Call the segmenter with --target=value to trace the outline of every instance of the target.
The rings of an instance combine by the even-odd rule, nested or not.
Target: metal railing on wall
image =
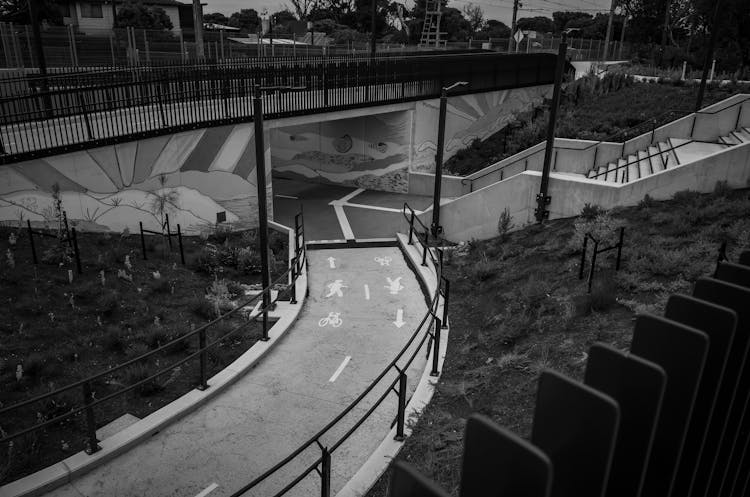
[[[296,303],[296,282],[305,269],[306,254],[302,214],[295,216],[294,240],[289,249],[293,253],[288,268],[267,287],[260,290],[258,294],[241,302],[235,307],[204,325],[190,331],[152,350],[106,370],[43,394],[0,408],[0,418],[13,414],[17,419],[25,417],[33,422],[22,428],[16,428],[14,424],[4,424],[0,434],[0,444],[10,443],[22,437],[36,434],[80,415],[84,415],[85,451],[90,455],[100,450],[96,432],[98,428],[94,408],[144,386],[196,359],[198,360],[198,372],[195,383],[197,390],[209,389],[208,378],[209,353],[220,346],[226,340],[251,326],[253,321],[248,319],[208,342],[208,333],[210,329],[225,323],[230,318],[239,316],[254,304],[261,302],[256,314],[265,316],[273,309],[278,301],[288,299],[292,303]],[[191,342],[198,342],[196,350],[139,380],[100,397],[94,397],[94,386],[100,386],[115,373],[146,364],[152,359],[163,358],[170,351],[179,348],[187,349],[197,344]],[[71,407],[61,414],[45,419],[35,415],[41,404],[60,402],[60,396],[69,391],[80,391],[80,404]],[[268,339],[268,318],[262,320],[262,339]],[[286,288],[272,298],[272,290],[280,284],[286,284]],[[267,306],[261,305],[264,300],[268,302]]]
[[[200,65],[181,64],[157,67],[124,68],[112,71],[93,71],[17,77],[0,81],[0,164],[204,127],[253,121],[251,98],[254,85],[304,87],[304,91],[278,91],[264,96],[265,116],[270,119],[439,97],[441,87],[458,79],[469,82],[456,95],[552,83],[555,57],[548,54],[516,55],[481,54],[460,54],[392,56],[348,56],[225,61]]]
[[[265,491],[266,495],[279,497],[290,491],[312,473],[317,472],[321,479],[321,496],[328,497],[332,494],[331,481],[332,458],[336,450],[377,410],[390,394],[397,395],[397,407],[395,419],[395,440],[402,441],[405,437],[405,429],[407,400],[407,371],[421,350],[425,347],[428,360],[431,354],[430,376],[439,376],[440,334],[442,329],[447,328],[447,315],[449,284],[442,271],[442,249],[430,249],[427,243],[422,243],[411,235],[416,231],[415,222],[423,228],[425,227],[406,203],[401,213],[409,224],[409,245],[419,242],[422,247],[422,264],[427,266],[428,258],[435,269],[437,278],[437,288],[429,303],[427,311],[414,331],[400,351],[372,382],[342,411],[314,435],[301,444],[285,458],[233,493],[231,497],[239,497],[262,484],[278,472],[293,462],[304,464],[305,454],[311,448],[320,450],[320,454],[293,478],[283,484],[283,488],[275,492]],[[329,445],[324,444],[322,438],[340,426],[341,421],[364,401],[378,386],[385,389],[367,409],[345,432]],[[441,299],[443,307],[442,315],[438,316]],[[389,373],[396,373],[392,379],[385,379]],[[429,238],[429,229],[424,235]]]

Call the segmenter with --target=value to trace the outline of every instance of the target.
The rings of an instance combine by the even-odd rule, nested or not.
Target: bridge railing
[[[277,91],[264,96],[265,118],[277,118],[439,97],[441,87],[460,79],[469,83],[456,94],[474,93],[552,83],[555,57],[548,54],[513,55],[481,54],[462,54],[393,56],[347,56],[226,61],[210,64],[128,68],[111,71],[91,71],[5,79],[0,85],[0,164],[193,129],[253,121],[251,98],[254,86],[289,86],[301,89]]]

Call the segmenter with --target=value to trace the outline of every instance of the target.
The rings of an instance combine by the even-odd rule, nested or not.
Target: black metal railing
[[[277,118],[439,97],[441,87],[459,79],[469,82],[456,95],[553,83],[554,57],[549,54],[508,55],[491,53],[463,54],[388,56],[346,56],[302,58],[280,57],[265,59],[226,61],[212,64],[133,67],[110,71],[77,72],[44,76],[36,75],[0,81],[0,164],[192,129],[253,121],[252,91],[255,86],[286,86],[305,90],[280,90],[264,96],[265,118]]]
[[[392,393],[398,396],[395,424],[396,430],[395,439],[400,441],[405,438],[405,417],[407,402],[407,377],[406,372],[425,344],[428,358],[432,354],[431,376],[439,376],[440,332],[447,327],[448,281],[442,274],[442,249],[429,249],[424,243],[422,259],[425,266],[427,253],[437,273],[437,288],[421,321],[400,351],[372,382],[344,409],[320,430],[283,459],[249,483],[233,493],[231,497],[239,497],[262,483],[293,461],[301,459],[303,454],[312,447],[318,447],[320,454],[280,490],[274,493],[266,492],[269,496],[280,497],[292,489],[314,471],[318,473],[321,479],[321,496],[327,497],[331,496],[331,459],[333,454],[370,416],[385,400]],[[369,408],[331,445],[324,445],[321,438],[329,433],[378,386],[386,387]],[[415,216],[406,217],[406,209],[415,212],[405,204],[403,214],[409,224],[410,235],[414,231],[414,220],[423,225]],[[399,366],[399,362],[416,341],[416,346],[405,361]],[[443,311],[442,318],[437,316],[442,296],[443,302]],[[382,381],[391,372],[397,372],[394,379]],[[409,244],[413,244],[415,240],[410,236]]]
[[[82,404],[50,419],[42,420],[22,429],[0,432],[0,445],[58,424],[82,413],[85,414],[86,452],[90,454],[100,450],[96,436],[97,425],[94,413],[95,407],[143,386],[172,371],[197,357],[199,361],[199,376],[195,386],[201,390],[207,389],[208,353],[226,340],[252,324],[252,320],[248,319],[211,341],[207,343],[207,333],[210,328],[220,323],[226,322],[228,318],[238,315],[265,295],[268,305],[259,309],[258,313],[267,314],[286,292],[279,292],[275,298],[271,298],[271,290],[286,279],[291,282],[286,291],[296,292],[296,279],[303,273],[306,256],[304,237],[303,219],[300,213],[295,217],[294,244],[289,250],[294,250],[288,269],[267,287],[262,289],[258,294],[240,303],[236,307],[197,329],[192,330],[148,352],[106,370],[43,394],[0,408],[0,418],[42,402],[53,400],[61,394],[73,390],[81,390]],[[141,379],[97,399],[92,396],[92,385],[102,381],[116,373],[160,355],[180,344],[190,343],[190,339],[198,341],[197,350]],[[265,326],[268,320],[264,318],[262,331],[264,338],[269,334]],[[296,300],[293,293],[289,301]]]
[[[588,243],[590,239],[593,244],[592,254],[587,282],[587,292],[591,294],[592,285],[595,272],[598,255],[612,250],[617,250],[615,265],[615,272],[620,270],[625,228],[620,226],[619,231],[619,237],[617,242],[607,247],[599,248],[601,241],[589,233],[585,234],[583,239],[581,260],[579,266],[579,280],[583,279],[587,253]]]

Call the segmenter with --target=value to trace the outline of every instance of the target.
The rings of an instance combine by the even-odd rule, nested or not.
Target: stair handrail
[[[688,141],[665,150],[661,150],[657,153],[651,154],[641,158],[636,157],[636,161],[628,161],[624,164],[616,166],[616,167],[586,178],[588,179],[594,179],[607,174],[627,167],[632,164],[636,164],[642,161],[658,155],[668,154],[681,147],[694,143],[711,143],[709,142],[704,142],[697,140],[690,140]],[[625,182],[629,182],[629,172],[626,170],[627,177]]]

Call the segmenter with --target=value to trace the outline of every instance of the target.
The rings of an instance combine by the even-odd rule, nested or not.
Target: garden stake
[[[146,247],[142,222],[139,222],[141,243],[143,258],[145,260],[147,260],[146,249]]]
[[[85,382],[83,385],[83,392],[86,416],[87,446],[85,452],[90,455],[100,450],[102,448],[98,445],[98,441],[96,437],[96,427],[93,407],[91,406],[93,399],[91,390],[91,386],[89,382]]]
[[[621,227],[620,229],[620,233],[618,247],[616,262],[616,271],[619,271],[621,262],[622,246],[623,246],[624,234],[625,227]]]
[[[595,269],[596,261],[598,250],[598,241],[594,240],[594,247],[591,264],[588,280],[588,293],[591,293],[592,283]]]
[[[172,245],[171,238],[172,234],[170,230],[170,227],[168,214],[165,214],[165,225],[162,225],[162,229],[164,229],[164,226],[166,226],[166,230],[168,242],[168,245],[171,252],[172,249]]]
[[[202,391],[207,389],[208,387],[206,379],[207,375],[207,366],[206,337],[206,332],[204,328],[199,331],[199,340],[200,360],[200,375],[199,384],[197,389]]]
[[[30,224],[30,220],[27,220],[27,228],[30,242],[30,246],[32,254],[33,262],[36,266],[38,263],[37,257],[36,255],[33,234],[33,232]]]
[[[406,392],[407,376],[404,371],[401,371],[399,375],[398,400],[396,431],[396,434],[393,440],[402,441],[405,439],[404,430],[405,417],[406,397]]]
[[[71,236],[68,224],[67,216],[66,211],[62,211],[64,225],[65,229],[66,239],[70,248],[73,248],[72,243]]]
[[[440,339],[440,331],[442,326],[439,318],[435,318],[434,334],[433,351],[432,370],[430,376],[435,377],[439,375],[438,366],[439,347]]]
[[[584,235],[582,251],[581,260],[579,268],[579,280],[583,279],[583,275],[586,255],[587,255],[587,250],[588,234]]]
[[[180,252],[181,262],[183,266],[186,265],[185,260],[183,245],[182,240],[180,223],[177,226],[177,231],[178,241]]]
[[[72,241],[77,270],[78,274],[81,275],[82,273],[82,269],[79,250],[75,228],[72,228]]]

